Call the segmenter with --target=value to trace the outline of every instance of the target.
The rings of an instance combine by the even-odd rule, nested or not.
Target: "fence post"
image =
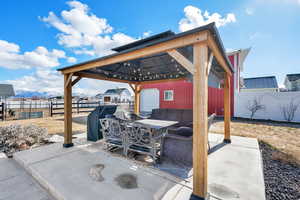
[[[31,118],[31,114],[32,102],[30,100],[29,111],[29,120]]]
[[[53,117],[53,102],[51,100],[50,105],[50,116]]]
[[[1,103],[0,107],[1,109],[1,113],[0,111],[2,121],[4,121],[4,103]]]
[[[4,121],[6,118],[6,110],[7,112],[6,106],[7,106],[3,101],[2,106],[3,106],[2,109],[3,111],[2,116],[2,120]]]
[[[79,113],[79,99],[77,102],[77,113]]]

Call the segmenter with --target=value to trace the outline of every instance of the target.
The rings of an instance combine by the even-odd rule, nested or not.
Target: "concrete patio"
[[[48,193],[45,189],[44,189],[25,171],[23,167],[22,167],[14,160],[7,158],[4,153],[0,153],[0,200],[19,200],[23,199],[38,200],[54,200]]]
[[[115,200],[128,199],[173,199],[180,200],[189,199],[192,192],[192,171],[190,171],[188,178],[184,179],[179,178],[150,166],[119,156],[107,152],[102,149],[103,145],[101,142],[93,143],[87,142],[84,137],[74,140],[75,147],[67,149],[63,148],[61,143],[57,143],[30,150],[19,152],[14,155],[14,159],[20,164],[46,189],[56,198],[60,200],[99,199]],[[211,199],[242,199],[265,200],[264,182],[262,168],[262,162],[258,144],[256,139],[232,136],[232,144],[222,144],[223,136],[216,134],[209,134],[209,140],[212,146],[212,152],[208,157],[208,189]],[[97,164],[102,164],[103,168],[101,172],[103,179],[99,181],[93,180],[89,175],[90,168]],[[135,179],[137,184],[135,188],[127,189],[125,184],[132,184],[129,182],[123,182],[119,180],[122,175],[129,175]]]

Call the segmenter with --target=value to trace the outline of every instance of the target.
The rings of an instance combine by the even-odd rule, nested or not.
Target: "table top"
[[[174,125],[178,123],[177,121],[160,120],[152,119],[142,119],[144,120],[139,120],[135,121],[135,123],[139,123],[150,127],[150,128],[157,129],[166,128],[170,126]]]

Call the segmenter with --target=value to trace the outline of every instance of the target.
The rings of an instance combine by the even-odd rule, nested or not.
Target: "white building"
[[[300,91],[300,74],[287,74],[285,79],[284,84],[287,90],[290,91]]]
[[[105,92],[102,97],[103,97],[103,101],[106,103],[124,103],[132,101],[132,99],[131,94],[127,88],[119,88],[115,89],[110,89]]]
[[[279,92],[279,89],[276,78],[275,76],[267,76],[265,77],[261,77],[247,78],[243,78],[243,87],[241,88],[241,92]]]

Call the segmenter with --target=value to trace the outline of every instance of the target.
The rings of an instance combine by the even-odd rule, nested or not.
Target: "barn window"
[[[164,100],[167,101],[173,101],[173,90],[165,90],[164,93]]]

